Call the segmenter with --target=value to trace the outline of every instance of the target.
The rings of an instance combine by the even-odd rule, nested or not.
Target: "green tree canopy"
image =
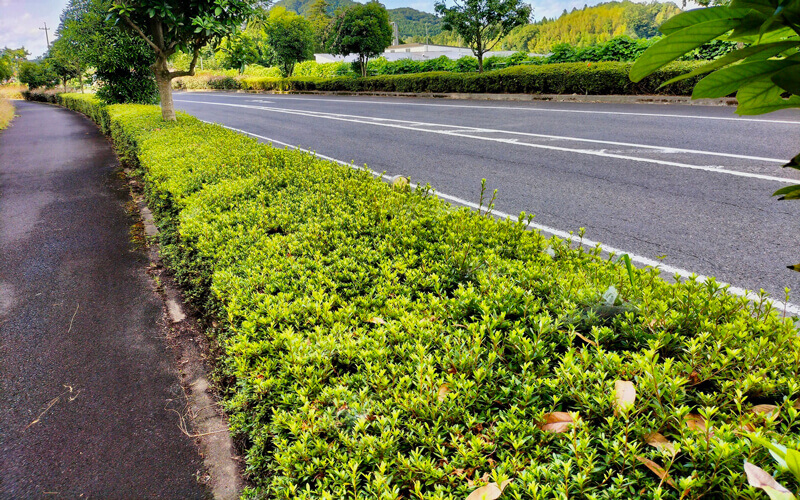
[[[268,44],[272,47],[278,60],[282,74],[286,77],[291,76],[294,66],[298,62],[309,59],[313,56],[314,40],[314,31],[310,22],[301,16],[288,11],[280,7],[272,8],[265,30]]]
[[[152,66],[158,87],[163,120],[175,121],[175,113],[172,97],[171,80],[176,77],[193,75],[198,56],[202,48],[208,44],[215,45],[224,37],[236,31],[262,2],[258,0],[113,0],[111,11],[126,26],[144,40],[154,53],[155,61]],[[188,70],[171,71],[167,65],[168,58],[179,50],[183,50],[192,54],[192,59]]]
[[[454,0],[453,7],[447,7],[445,0],[437,0],[435,7],[437,13],[443,17],[442,29],[456,32],[472,50],[478,60],[478,71],[483,72],[483,58],[485,53],[491,50],[507,35],[515,28],[529,22],[532,12],[531,6],[518,0]]]
[[[30,89],[42,87],[51,88],[58,83],[58,76],[52,70],[48,63],[42,59],[38,61],[25,61],[20,64],[18,74],[18,78],[20,82],[27,85]]]
[[[329,49],[333,54],[342,55],[357,54],[362,76],[366,77],[368,60],[379,55],[391,44],[392,34],[388,13],[384,6],[374,0],[366,4],[356,4],[338,13],[329,25],[328,44]]]
[[[70,0],[62,13],[59,26],[56,31],[57,38],[52,53],[59,65],[72,66],[64,71],[81,70],[94,67],[94,77],[99,85],[98,96],[108,103],[122,103],[127,102],[156,103],[157,92],[155,80],[150,68],[154,60],[152,51],[138,36],[128,33],[108,18],[108,11],[111,5],[111,0]]]
[[[225,69],[237,69],[241,75],[244,71],[246,65],[256,63],[259,59],[259,52],[257,44],[251,35],[245,32],[236,32],[221,39],[215,57],[218,63]]]

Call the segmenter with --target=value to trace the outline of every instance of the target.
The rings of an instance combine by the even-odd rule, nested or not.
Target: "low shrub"
[[[56,89],[40,87],[21,91],[21,93],[24,99],[29,101],[42,102],[57,103],[57,97],[61,91]]]
[[[349,91],[447,93],[457,92],[472,93],[526,93],[530,94],[639,95],[645,94],[690,95],[697,78],[689,79],[661,88],[661,82],[694,69],[699,63],[686,62],[673,64],[639,83],[632,83],[628,77],[631,63],[571,63],[543,65],[518,66],[480,73],[439,72],[376,76],[365,78],[343,77],[322,79],[305,77],[279,78],[240,78],[242,88],[250,90],[299,91]]]
[[[488,482],[506,485],[504,498],[590,498],[599,499],[758,498],[742,474],[743,460],[775,473],[781,483],[796,490],[798,480],[773,464],[765,448],[753,446],[748,434],[759,434],[794,449],[800,444],[800,337],[792,322],[764,300],[756,304],[727,293],[714,280],[667,283],[652,269],[638,270],[555,238],[547,239],[521,222],[503,221],[465,209],[454,209],[429,194],[429,189],[392,188],[363,171],[320,160],[308,154],[276,149],[180,113],[176,123],[161,122],[157,106],[108,106],[111,135],[126,158],[141,170],[161,233],[162,251],[191,300],[215,320],[208,332],[219,348],[218,373],[232,430],[244,445],[252,496],[275,498],[461,499]],[[100,105],[86,97],[61,97],[63,104],[84,109]]]

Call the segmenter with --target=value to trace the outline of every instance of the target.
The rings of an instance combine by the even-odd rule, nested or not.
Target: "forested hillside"
[[[418,42],[425,42],[425,36],[433,37],[438,35],[442,32],[440,19],[432,14],[408,7],[388,9],[390,20],[397,23],[399,36],[404,43]],[[315,0],[280,0],[273,5],[281,6],[295,13],[307,16]],[[336,10],[357,3],[353,0],[326,0],[328,7],[328,14],[332,14]]]
[[[556,19],[541,18],[534,23],[515,29],[496,49],[543,53],[549,53],[554,46],[563,43],[584,47],[607,41],[617,36],[626,35],[635,38],[650,38],[659,34],[657,27],[665,20],[680,12],[680,8],[675,3],[639,3],[626,0],[603,3],[570,12],[565,11]],[[456,34],[441,30],[441,20],[432,14],[411,8],[388,9],[391,21],[396,22],[401,40],[406,43],[426,41],[426,34],[431,43],[447,45],[463,45]],[[314,0],[281,0],[275,4],[302,15],[307,15]],[[353,4],[355,0],[327,0],[329,13]]]
[[[565,11],[558,19],[553,20],[543,19],[536,23],[521,27],[512,32],[502,44],[508,50],[519,50],[544,53],[550,52],[556,44],[566,43],[580,47],[588,46],[603,42],[620,35],[627,35],[633,38],[648,38],[659,35],[657,27],[667,19],[681,11],[675,3],[635,3],[627,0],[610,2],[569,12]]]

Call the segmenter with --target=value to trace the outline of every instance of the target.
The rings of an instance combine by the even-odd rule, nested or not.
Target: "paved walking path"
[[[127,191],[117,172],[118,163],[108,142],[88,119],[74,112],[44,104],[16,102],[18,116],[9,129],[0,133],[0,498],[201,498],[209,496],[195,478],[203,463],[192,441],[179,430],[177,412],[185,407],[178,377],[163,336],[162,305],[146,277],[147,256],[130,243],[131,220],[126,214]]]

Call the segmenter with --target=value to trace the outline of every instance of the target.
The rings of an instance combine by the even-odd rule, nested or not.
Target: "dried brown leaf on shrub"
[[[697,414],[687,414],[684,420],[687,427],[691,430],[696,431],[700,431],[705,432],[707,429],[706,421],[701,415]]]
[[[574,422],[574,420],[571,414],[567,412],[552,412],[544,415],[544,421],[539,427],[544,431],[555,433],[562,433],[567,431]]]
[[[645,442],[649,445],[659,449],[664,449],[668,450],[672,454],[676,453],[676,449],[673,443],[670,441],[663,435],[660,433],[656,432],[644,436]]]
[[[754,406],[751,410],[751,412],[757,414],[764,415],[765,418],[770,418],[778,416],[780,412],[780,408],[778,406],[769,404],[762,404]]]
[[[370,318],[369,322],[375,324],[385,325],[388,323],[382,318],[377,316],[375,317]]]
[[[465,500],[495,500],[501,496],[505,488],[513,479],[509,479],[504,481],[499,485],[493,482],[474,490]]]
[[[615,412],[620,411],[626,411],[631,408],[634,404],[636,396],[636,390],[634,385],[631,381],[617,380],[615,383]]]
[[[577,332],[574,334],[585,342],[595,347],[598,347],[598,344],[594,341],[588,338]]]
[[[757,466],[749,462],[745,461],[744,468],[749,485],[761,489],[767,493],[772,500],[791,500],[795,499],[793,494],[774,479],[773,476]]]
[[[646,458],[639,456],[634,457],[643,464],[660,478],[664,482],[676,489],[678,489],[678,485],[674,482],[665,469],[656,463]]]
[[[437,398],[439,402],[443,402],[446,398],[449,393],[451,392],[447,384],[442,384],[439,388]]]

